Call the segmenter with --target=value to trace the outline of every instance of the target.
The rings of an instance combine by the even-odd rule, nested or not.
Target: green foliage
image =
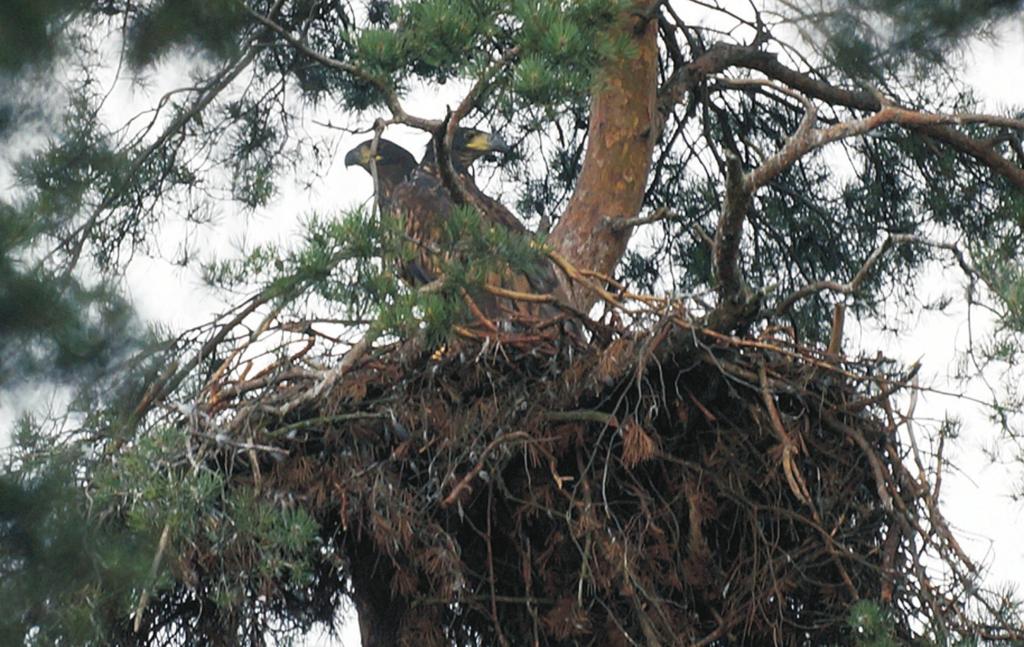
[[[232,0],[155,0],[134,17],[128,36],[128,61],[138,68],[149,65],[174,48],[190,46],[220,58],[229,58],[238,54],[240,42],[240,33],[246,25],[248,17],[243,4]]]
[[[130,306],[111,280],[94,279],[88,282],[55,267],[34,262],[32,253],[44,241],[54,241],[74,225],[72,217],[103,188],[113,191],[128,173],[128,162],[97,129],[97,123],[82,101],[74,103],[67,117],[68,130],[64,138],[55,140],[49,149],[22,160],[15,170],[25,196],[13,202],[0,202],[0,386],[31,379],[68,379],[76,375],[93,380],[113,361],[130,353],[144,335]],[[116,238],[112,236],[97,251],[98,260],[109,262],[116,251]],[[79,253],[73,248],[63,250],[65,255]],[[121,200],[131,199],[129,195],[120,195]]]
[[[92,70],[63,67],[67,104],[42,143],[14,164],[17,190],[0,205],[0,388],[24,379],[82,379],[74,440],[123,443],[113,455],[56,451],[62,443],[26,422],[19,431],[19,463],[0,478],[0,609],[0,643],[12,643],[31,627],[40,643],[101,641],[137,600],[162,530],[170,528],[170,549],[156,583],[160,591],[178,590],[192,575],[167,568],[178,557],[218,559],[232,576],[193,594],[231,616],[248,596],[306,580],[319,529],[305,512],[255,489],[228,491],[224,466],[189,455],[197,435],[228,453],[241,453],[241,441],[130,416],[157,379],[209,338],[209,328],[141,350],[146,336],[116,284],[135,254],[151,249],[160,225],[176,218],[201,224],[209,213],[267,208],[292,171],[305,182],[320,168],[321,135],[304,140],[310,107],[333,101],[345,119],[366,126],[390,90],[402,99],[420,86],[491,79],[467,121],[484,120],[518,145],[505,170],[523,215],[557,218],[574,186],[583,154],[590,91],[600,85],[602,64],[634,55],[628,38],[608,31],[628,0],[431,0],[347,2],[287,1],[271,17],[311,49],[362,70],[354,75],[317,62],[250,17],[278,3],[228,0],[104,0],[9,0],[0,3],[0,74],[35,71],[67,51],[72,62],[105,33],[124,38],[129,64],[142,73],[174,53],[198,52],[189,86],[166,96],[159,113],[121,129],[107,124],[107,80]],[[752,288],[766,292],[767,303],[813,281],[849,282],[888,234],[938,231],[964,241],[1002,311],[1005,333],[986,349],[990,358],[1013,365],[1022,349],[1015,332],[1024,331],[1024,270],[1021,266],[1024,197],[970,158],[893,127],[846,146],[844,155],[810,155],[759,192],[748,215],[742,270]],[[544,258],[522,238],[486,225],[472,209],[459,209],[444,220],[443,286],[423,291],[399,283],[396,269],[413,256],[399,222],[357,211],[338,218],[311,217],[292,246],[263,245],[204,268],[206,280],[223,293],[256,293],[286,313],[341,317],[381,335],[444,343],[468,316],[463,295],[480,296],[482,284],[497,275],[533,273]],[[643,291],[705,295],[716,284],[706,235],[715,235],[722,195],[721,151],[734,151],[749,170],[782,147],[799,122],[801,109],[759,94],[728,91],[712,79],[699,82],[684,115],[670,114],[644,207],[672,210],[649,245],[630,249],[617,272]],[[974,111],[971,95],[943,87],[947,77],[922,75],[948,59],[952,46],[1021,6],[1017,1],[830,0],[783,7],[796,24],[820,31],[821,73],[839,88],[876,87],[908,103]],[[881,314],[885,304],[913,297],[916,277],[936,253],[922,246],[903,246],[883,257],[853,299],[857,314]],[[896,645],[891,613],[867,601],[851,610],[849,629],[860,646]],[[818,294],[786,314],[801,341],[826,337],[832,296]],[[168,389],[186,401],[209,375],[218,355],[211,350]],[[727,34],[694,22],[676,44],[687,61]],[[17,129],[24,115],[0,106],[0,136]],[[983,140],[1003,133],[981,126],[962,130]],[[822,122],[851,116],[822,106]],[[132,360],[111,379],[108,368],[136,353]],[[959,426],[949,421],[940,432],[953,437]],[[665,57],[662,80],[673,70]]]
[[[608,59],[628,53],[628,39],[610,37],[606,30],[625,2],[611,2],[508,1],[490,0],[454,3],[440,0],[420,0],[396,5],[392,3],[370,3],[368,8],[369,28],[342,32],[343,43],[334,53],[339,58],[352,61],[377,78],[387,80],[398,89],[423,81],[443,83],[455,78],[485,75],[497,59],[515,47],[519,50],[511,74],[502,74],[511,92],[493,92],[494,106],[512,115],[516,110],[539,107],[557,108],[571,101],[582,101],[594,78],[594,71]],[[336,78],[349,106],[359,110],[383,104],[381,91],[363,78]],[[298,72],[304,80],[309,78],[305,72]]]
[[[613,37],[607,30],[625,3],[620,1],[595,3],[591,1],[567,4],[560,2],[538,2],[534,0],[517,0],[514,4],[515,17],[523,23],[517,40],[521,50],[521,59],[514,72],[512,88],[523,104],[536,108],[564,109],[567,103],[582,100],[595,81],[594,71],[606,61],[625,56],[631,56],[629,39]]]
[[[847,623],[852,635],[852,647],[910,647],[915,644],[924,647],[978,647],[982,642],[978,637],[966,637],[953,641],[941,630],[936,631],[933,640],[925,640],[910,642],[900,639],[892,615],[893,611],[873,600],[862,600],[851,606]],[[1010,620],[1008,626],[1014,626],[1014,620]]]
[[[93,499],[98,509],[121,516],[128,530],[143,536],[159,536],[165,526],[170,530],[171,562],[175,553],[212,554],[233,562],[241,577],[233,581],[221,580],[211,596],[227,607],[237,604],[251,588],[267,587],[283,577],[301,585],[308,568],[307,561],[318,527],[302,509],[277,503],[252,491],[227,488],[226,477],[222,471],[201,465],[189,467],[181,462],[188,453],[189,430],[160,428],[139,439],[135,445],[120,454],[117,463],[100,466],[93,478]],[[160,584],[170,586],[175,581],[166,573]]]
[[[73,97],[64,114],[61,128],[51,134],[48,144],[17,160],[13,168],[21,189],[19,199],[14,205],[20,220],[26,223],[33,242],[47,241],[62,247],[57,263],[64,263],[64,274],[74,268],[83,256],[89,255],[99,270],[107,276],[119,273],[125,260],[147,240],[158,217],[153,208],[162,201],[169,202],[175,188],[194,189],[200,182],[199,176],[177,159],[181,147],[150,148],[137,141],[123,147],[100,119],[98,107],[103,98],[83,89]]]
[[[282,160],[282,145],[283,133],[273,126],[274,107],[272,103],[242,99],[228,104],[225,109],[231,127],[228,136],[229,140],[224,155],[225,165],[232,169],[232,197],[240,204],[250,209],[265,206],[276,194],[276,179]]]
[[[51,449],[16,468],[0,473],[0,609],[0,642],[6,645],[106,645],[112,627],[129,613],[146,578],[155,544],[153,535],[128,530],[90,514],[90,502],[80,480],[80,456]],[[19,438],[38,438],[41,430],[28,420],[20,422]]]
[[[95,377],[132,347],[140,332],[132,309],[122,296],[106,285],[87,287],[72,279],[60,281],[38,269],[25,270],[9,256],[0,256],[0,386],[9,387],[22,380],[35,379],[59,380],[74,377]]]
[[[368,72],[382,78],[388,78],[397,73],[407,62],[408,53],[406,49],[405,41],[400,34],[394,31],[383,29],[366,29],[359,34],[355,50],[355,55]]]
[[[977,256],[978,269],[988,288],[1001,302],[1000,323],[1009,330],[1020,332],[1024,331],[1024,265],[1017,254],[1008,254],[990,250],[979,250]],[[1014,355],[1010,354],[1001,359],[1008,360]]]
[[[864,600],[851,607],[848,622],[854,638],[854,646],[859,647],[900,647],[901,643],[896,639],[893,623],[887,611],[876,602]]]
[[[880,80],[891,74],[895,67],[942,65],[965,38],[988,31],[992,25],[1021,8],[1018,0],[945,1],[923,0],[856,0],[837,2],[833,0],[817,0],[806,8],[807,16],[824,35],[825,52],[831,60],[847,73],[859,78]],[[816,4],[819,12],[811,10]]]
[[[399,18],[406,52],[413,64],[416,74],[443,82],[486,54],[489,48],[481,47],[493,33],[497,10],[503,3],[488,1],[451,3],[445,0],[421,0],[403,5]]]
[[[398,287],[393,274],[377,260],[387,254],[388,241],[396,239],[395,220],[380,220],[359,209],[338,218],[322,218],[314,215],[306,220],[302,242],[290,250],[282,250],[270,245],[258,246],[250,250],[241,259],[208,262],[203,269],[205,281],[212,286],[224,289],[250,289],[254,286],[265,291],[283,306],[304,293],[318,296],[326,309],[340,311],[349,317],[369,320],[380,305],[391,302]]]
[[[78,96],[73,99],[64,116],[63,129],[57,133],[48,147],[20,159],[15,167],[15,174],[22,188],[29,191],[28,198],[18,206],[35,224],[34,236],[40,233],[54,233],[65,221],[92,202],[99,195],[108,194],[126,202],[131,196],[121,194],[121,190],[128,187],[131,171],[130,156],[118,148],[97,118],[95,108],[89,97]]]
[[[54,37],[60,23],[67,14],[84,9],[92,3],[87,0],[5,0],[0,6],[0,73],[21,71],[24,67],[34,64],[47,63],[56,54],[59,43]]]
[[[511,271],[526,275],[536,272],[543,260],[540,251],[525,238],[488,225],[473,208],[463,207],[452,212],[444,223],[440,247],[451,252],[437,259],[445,281],[439,290],[420,291],[399,285],[395,268],[413,259],[414,251],[405,243],[403,223],[394,217],[376,218],[360,209],[338,218],[310,217],[306,222],[302,244],[286,252],[272,246],[256,246],[240,259],[208,263],[204,268],[205,280],[212,286],[228,289],[259,287],[286,305],[300,295],[316,295],[324,312],[335,311],[350,320],[374,322],[375,333],[401,336],[423,335],[431,345],[447,341],[453,325],[468,318],[462,290],[478,295],[482,285],[491,278]]]

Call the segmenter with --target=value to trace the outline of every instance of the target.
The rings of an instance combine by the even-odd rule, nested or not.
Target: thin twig
[[[162,558],[169,542],[170,534],[170,524],[168,523],[163,528],[151,566],[148,577],[148,583],[143,589],[135,611],[133,625],[133,632],[137,634],[141,631],[143,617],[150,595],[150,590],[156,578]]]

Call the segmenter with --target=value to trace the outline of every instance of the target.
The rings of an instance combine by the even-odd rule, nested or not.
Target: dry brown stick
[[[807,525],[817,532],[825,543],[827,552],[840,574],[851,596],[855,600],[860,599],[860,595],[846,569],[842,564],[842,558],[857,562],[867,566],[875,566],[863,556],[848,553],[840,554],[837,549],[833,533],[828,532],[823,526],[819,515],[813,505],[809,506],[813,518],[808,518],[804,515],[798,513],[792,509],[773,506],[758,506],[754,507],[769,510],[774,514],[785,516]]]
[[[478,461],[470,470],[456,485],[445,499],[441,503],[441,508],[447,508],[456,502],[463,491],[470,487],[470,483],[479,473],[483,469],[486,459],[492,450],[499,445],[513,440],[524,439],[529,439],[530,435],[525,432],[514,432],[502,435],[494,439],[484,448]]]
[[[460,205],[469,204],[482,213],[488,210],[465,186],[465,181],[455,170],[450,157],[450,152],[455,134],[463,117],[476,105],[481,95],[496,75],[520,53],[520,46],[514,46],[507,51],[482,74],[463,98],[454,111],[450,111],[435,130],[431,131],[433,135],[430,145],[434,146],[436,163],[442,183],[451,194],[455,203]]]
[[[898,524],[890,524],[884,543],[882,552],[880,601],[887,605],[891,603],[895,584],[895,575],[894,564],[900,540],[900,532]]]
[[[464,288],[460,288],[460,293],[470,312],[479,323],[491,333],[497,333],[498,329],[494,322],[484,314],[475,301]]]
[[[633,593],[627,596],[630,602],[641,628],[645,641],[645,645],[652,647],[662,647],[662,643],[659,637],[653,622],[641,605],[635,592],[639,585],[634,578],[629,578],[632,580],[631,585],[627,588]]]
[[[458,335],[465,338],[480,341],[497,341],[504,344],[511,344],[515,345],[551,342],[556,336],[556,334],[550,333],[546,334],[540,333],[515,333],[496,331],[498,332],[481,331],[459,325],[454,325],[451,330]],[[532,350],[541,350],[536,347]]]
[[[797,465],[793,462],[793,458],[799,451],[796,444],[786,430],[774,401],[774,397],[769,389],[767,374],[765,365],[762,361],[759,367],[759,374],[762,399],[768,411],[771,424],[782,445],[782,451],[781,462],[788,486],[795,497],[802,503],[811,506],[811,498],[804,479]]]
[[[130,432],[143,418],[156,402],[175,389],[199,363],[201,359],[212,353],[218,344],[222,342],[233,329],[252,313],[271,299],[270,291],[265,291],[250,299],[248,304],[229,321],[219,327],[218,332],[205,342],[192,358],[180,366],[177,360],[173,360],[161,374],[159,378],[148,387],[143,397],[133,410],[123,427]],[[127,438],[127,434],[117,439],[107,451],[112,452],[120,448]]]
[[[827,353],[833,361],[838,360],[842,355],[843,332],[845,319],[845,304],[841,303],[836,303],[834,307],[833,318]]]
[[[316,378],[317,373],[304,369],[292,369],[280,373],[268,374],[258,378],[242,379],[237,379],[216,392],[216,399],[209,400],[205,405],[211,410],[215,410],[226,404],[228,399],[275,384],[299,380],[311,380]]]
[[[550,250],[546,253],[564,273],[572,280],[583,285],[588,289],[594,292],[604,300],[610,304],[621,307],[623,305],[620,299],[600,286],[596,285],[566,259],[556,252]]]
[[[902,390],[907,387],[908,383],[915,379],[921,367],[921,363],[917,362],[910,367],[910,368],[903,378],[896,382],[890,383],[887,379],[879,378],[880,389],[879,393],[848,403],[845,408],[847,412],[854,413],[876,404],[881,404],[886,407],[890,396]]]
[[[669,210],[667,207],[662,206],[656,209],[652,214],[648,216],[625,219],[606,219],[606,224],[611,227],[614,231],[620,231],[629,229],[635,227],[667,220],[676,220],[682,218],[679,214]]]
[[[967,567],[971,573],[978,573],[977,568],[972,561],[962,549],[952,532],[951,532],[945,519],[938,510],[937,498],[934,491],[928,486],[923,462],[913,429],[913,416],[916,405],[919,390],[915,376],[907,413],[903,414],[904,424],[911,442],[912,453],[919,470],[920,485],[922,492],[922,497],[926,505],[933,529],[943,537],[952,551]]]
[[[338,379],[345,374],[371,349],[373,342],[380,333],[371,328],[359,341],[352,345],[342,358],[338,365],[328,370],[314,387],[308,390],[304,395],[283,406],[280,413],[282,415],[300,404],[319,397],[325,390],[333,386]]]
[[[722,621],[717,628],[700,640],[689,645],[689,647],[705,647],[720,638],[728,632],[729,626]]]
[[[813,356],[762,341],[745,339],[723,333],[707,328],[701,327],[678,317],[674,317],[673,321],[679,326],[735,346],[754,348],[773,351],[783,355],[807,362],[815,366],[831,371],[848,378],[860,381],[864,376],[860,376],[832,363],[817,358]]]
[[[248,348],[249,344],[242,343],[238,346],[225,358],[211,377],[203,387],[201,393],[212,389],[217,380],[222,376],[232,362]],[[280,313],[285,306],[281,305],[274,308],[263,319],[256,328],[248,335],[250,344],[254,341],[263,333],[267,330],[272,322]],[[253,379],[259,378],[273,370],[275,366],[271,365],[259,372]]]
[[[509,647],[509,643],[502,630],[497,611],[497,603],[495,587],[495,576],[493,554],[492,527],[492,514],[493,490],[489,488],[488,495],[488,502],[486,514],[486,532],[487,564],[489,577],[490,601],[492,619],[501,647]]]
[[[494,295],[520,301],[539,303],[551,303],[556,301],[554,295],[547,293],[540,294],[536,293],[530,293],[513,290],[490,284],[486,284],[482,287],[488,292]]]
[[[871,467],[876,485],[876,491],[885,511],[893,512],[893,499],[889,492],[886,475],[886,471],[880,459],[874,450],[864,437],[861,431],[843,422],[827,411],[823,411],[823,416],[827,423],[838,428],[854,441],[868,460]]]

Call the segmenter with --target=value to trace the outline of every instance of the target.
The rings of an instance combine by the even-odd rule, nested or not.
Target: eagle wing
[[[446,237],[446,221],[457,206],[449,190],[444,184],[433,158],[428,154],[408,178],[390,193],[389,211],[401,220],[408,252],[399,268],[400,277],[412,286],[424,285],[442,277],[445,263],[451,261],[456,245]],[[551,304],[496,297],[485,289],[472,291],[471,299],[483,315],[492,320],[526,320],[549,319],[559,314],[559,309]],[[469,203],[480,212],[483,225],[501,229],[515,236],[530,236],[530,232],[506,207],[480,190],[466,169],[458,169],[458,173]],[[511,272],[490,275],[485,278],[486,284],[522,293],[560,294],[560,287],[553,265],[546,260],[525,273]]]
[[[392,214],[400,218],[408,247],[411,253],[400,269],[400,275],[409,285],[418,286],[431,282],[441,277],[441,255],[444,233],[444,221],[455,207],[447,191],[436,177],[417,169],[405,182],[396,187],[391,196],[390,207]]]

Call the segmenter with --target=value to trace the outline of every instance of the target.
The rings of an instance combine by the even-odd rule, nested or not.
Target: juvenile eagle
[[[382,139],[378,141],[376,156],[372,152],[373,139],[362,142],[345,154],[345,167],[358,166],[373,175],[371,160],[375,160],[377,173],[376,200],[382,213],[393,216],[393,196],[396,189],[406,181],[417,167],[415,157],[406,149],[390,140]],[[416,261],[409,261],[399,266],[398,271],[400,277],[412,286],[421,285],[434,280]],[[411,242],[419,239],[410,237]],[[407,236],[409,227],[405,227]]]
[[[440,277],[441,272],[441,261],[450,250],[442,249],[445,245],[444,229],[447,218],[457,207],[457,203],[443,181],[436,160],[434,143],[430,142],[420,163],[403,184],[396,188],[392,203],[393,211],[402,218],[407,238],[415,243],[415,267],[424,274],[413,278],[420,282],[428,282]],[[457,174],[468,179],[468,169],[478,158],[493,152],[506,152],[507,147],[501,139],[486,132],[461,127],[455,133],[449,153],[452,166]],[[477,207],[485,221],[491,218],[491,213]],[[511,227],[509,223],[500,220],[495,223],[505,227]],[[521,224],[512,216],[516,226],[522,228]],[[496,313],[488,312],[489,316]]]
[[[443,261],[452,253],[444,231],[447,218],[457,207],[457,202],[443,181],[437,164],[434,143],[429,144],[421,162],[417,166],[410,153],[395,143],[381,139],[377,149],[378,199],[382,211],[401,218],[406,237],[412,247],[412,260],[405,263],[399,270],[403,280],[414,286],[429,283],[441,277]],[[499,137],[476,129],[459,128],[454,135],[449,155],[468,204],[479,211],[485,224],[502,228],[516,235],[529,236],[529,232],[511,212],[498,202],[480,191],[470,173],[471,165],[485,155],[496,152],[507,152],[508,148]],[[546,263],[526,276],[488,277],[486,283],[521,292],[551,292],[557,289],[557,281],[550,265]],[[472,299],[488,319],[504,319],[509,313],[527,314],[528,305],[494,297],[486,292],[475,291]],[[346,166],[357,165],[370,173],[371,139],[346,153]],[[551,317],[558,313],[551,305],[529,312],[533,316]]]
[[[532,234],[512,212],[499,202],[481,191],[475,182],[471,169],[474,162],[491,152],[506,153],[510,150],[506,143],[497,135],[469,128],[458,128],[454,135],[450,153],[453,170],[458,175],[468,203],[480,213],[486,223],[503,228],[514,235],[532,238]],[[562,297],[563,291],[558,281],[555,269],[551,262],[546,259],[525,273],[502,276],[498,281],[488,283],[520,293],[554,294]],[[519,317],[549,319],[558,315],[561,311],[552,304],[537,304],[520,301],[502,299],[497,302],[504,309],[498,315],[515,312]],[[435,179],[430,184],[443,186],[440,171],[437,166],[434,141],[428,143],[423,160],[414,174],[425,173]],[[445,191],[450,200],[450,192]]]
[[[373,152],[373,139],[365,141],[348,151],[344,159],[346,167],[359,166],[372,175],[371,161],[375,160],[377,176],[376,199],[381,210],[388,214],[391,210],[391,198],[395,188],[405,181],[413,170],[418,166],[413,155],[403,147],[387,139],[379,139],[375,156]]]

